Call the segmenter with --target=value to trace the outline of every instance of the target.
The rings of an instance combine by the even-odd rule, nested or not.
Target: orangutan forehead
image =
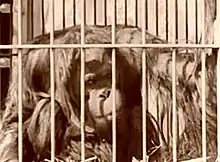
[[[108,55],[107,51],[103,48],[88,48],[90,49],[86,49],[85,52],[85,61],[86,63],[94,61],[100,62],[102,64],[105,60],[106,57],[108,57]]]

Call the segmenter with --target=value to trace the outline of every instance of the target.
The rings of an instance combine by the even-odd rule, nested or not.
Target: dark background
[[[7,45],[12,43],[12,12],[10,13],[1,13],[0,11],[0,44],[2,44]],[[4,102],[4,100],[6,96],[8,88],[10,73],[10,64],[5,64],[7,65],[0,65],[0,96],[1,110],[5,108],[3,108]],[[7,49],[1,50],[0,51],[0,59],[6,59],[10,60],[11,54],[11,50]],[[10,3],[12,8],[12,0],[0,0],[0,5],[4,3]]]

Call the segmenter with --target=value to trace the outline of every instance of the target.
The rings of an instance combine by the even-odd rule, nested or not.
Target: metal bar
[[[202,98],[202,154],[203,162],[206,162],[207,159],[206,154],[206,91],[206,69],[205,65],[206,59],[206,52],[203,50],[202,49],[201,58],[202,67],[201,74],[201,82],[202,90],[201,88]],[[202,13],[200,11],[201,15],[201,19],[202,37],[201,43],[204,44],[205,44],[205,10],[206,12],[205,5],[205,1],[203,0],[200,1],[201,5],[201,9]]]
[[[11,4],[10,4],[6,2],[1,2],[0,9],[0,13],[4,13],[5,15],[5,13],[9,14],[10,12],[10,10]]]
[[[81,76],[80,80],[81,80],[80,84],[81,94],[81,161],[84,162],[85,160],[85,93],[85,83],[84,79],[85,73],[85,50],[82,46],[81,49]],[[84,45],[85,43],[85,19],[86,21],[85,14],[85,0],[82,0],[81,3],[81,45]]]
[[[14,33],[13,28],[14,30],[13,23],[13,13],[12,15],[13,11],[13,8],[14,4],[12,0],[9,2],[11,3],[10,12],[10,43],[12,44],[13,37]],[[10,60],[10,75],[12,72],[12,58],[13,58],[11,55]],[[10,53],[12,53],[12,50],[10,50]]]
[[[196,29],[195,33],[196,31],[195,35],[196,41],[196,45],[198,42],[198,2],[199,1],[195,0],[195,31]]]
[[[54,162],[55,162],[55,69],[54,71],[55,66],[54,53],[54,49],[52,48],[50,48],[50,80],[51,98],[51,161]],[[50,20],[51,18],[50,39],[50,45],[53,45],[54,43],[54,10],[54,0],[51,0],[50,10],[51,14],[49,15],[51,15]]]
[[[22,123],[23,116],[22,113],[22,94],[22,75],[22,52],[20,48],[18,51],[18,116],[19,114],[18,119],[18,152],[19,162],[22,162],[23,158],[23,139],[22,135],[23,133],[22,128],[23,130]],[[22,43],[22,0],[18,0],[18,45],[21,45]]]
[[[159,7],[158,0],[156,0],[156,34],[158,37],[159,31],[159,15],[158,17],[159,13],[158,14],[159,10],[158,12],[159,8],[158,10]],[[143,21],[143,20],[142,19],[142,21]]]
[[[150,44],[83,44],[85,45],[77,44],[52,44],[54,45],[46,44],[31,44],[13,45],[0,45],[0,49],[28,49],[47,48],[86,48],[161,48],[159,49],[166,48],[187,48],[191,49],[196,48],[220,48],[220,45],[216,44],[173,44],[175,43],[169,44],[152,44],[148,43]]]
[[[135,25],[137,28],[138,24],[138,0],[135,0]]]
[[[98,1],[94,0],[94,25],[98,24],[97,23],[97,17],[96,19],[97,15],[97,2]]]
[[[107,24],[107,0],[104,0],[104,15],[105,27]]]
[[[188,0],[186,0],[185,3],[186,8],[185,11],[186,16],[185,14],[186,18],[186,23],[185,21],[186,25],[185,28],[186,26],[186,43],[188,43],[188,34],[189,36],[188,31]]]
[[[176,37],[175,40],[176,38],[175,43],[178,39],[178,0],[175,0],[175,28],[176,30],[175,35]],[[173,41],[173,43],[174,43],[174,42]]]
[[[63,0],[63,30],[66,26],[65,21],[65,15],[66,17],[65,12],[65,7],[66,9],[65,4],[65,0]]]
[[[33,24],[34,20],[34,2],[35,1],[31,0],[31,38],[29,39],[33,39],[34,35],[34,22]]]
[[[105,26],[107,25],[107,0],[104,0],[104,14]]]
[[[146,0],[146,18],[145,16],[146,24],[146,30],[148,30],[148,8],[147,10],[148,4],[148,0]]]
[[[10,72],[9,71],[9,75],[11,71],[10,67],[11,69],[10,58],[5,58],[0,58],[0,63],[1,61],[0,65],[0,69],[3,68],[9,68]],[[5,62],[2,62],[2,59],[3,59],[5,59],[3,61]],[[6,81],[6,79],[2,80],[5,81]],[[2,102],[1,102],[2,104],[4,103]],[[8,75],[8,74],[7,73],[7,75]],[[0,85],[1,85],[1,84],[0,83]]]
[[[218,147],[217,145],[218,151],[218,153],[216,162],[219,162],[220,160],[220,103],[218,102],[217,103],[217,139],[218,143],[217,141]],[[219,58],[220,54],[220,50],[218,50],[217,63],[217,74],[216,72],[217,80],[217,84],[216,82],[217,88],[217,101],[218,101],[220,100],[220,56]]]
[[[218,150],[218,154],[216,162],[220,162],[220,103],[218,102],[217,103],[217,135],[218,147],[217,145]],[[217,84],[216,82],[217,86],[217,101],[219,101],[220,101],[220,50],[218,51],[217,64]]]
[[[73,24],[75,27],[76,23],[76,0],[73,0]]]
[[[206,59],[206,55],[205,51],[203,51],[201,56],[202,64],[202,74],[201,78],[202,82],[202,151],[203,161],[206,161],[206,92],[205,94],[206,86],[206,70],[205,72],[206,68],[205,65]]]
[[[125,2],[125,26],[129,25],[127,23],[127,17],[128,19],[127,14],[127,9],[128,5],[127,0],[125,0],[124,4]]]
[[[116,50],[114,47],[112,50],[112,94],[113,98],[112,103],[113,104],[112,109],[112,130],[113,128],[112,135],[112,139],[113,143],[112,150],[112,162],[116,162],[116,155],[117,157],[116,148],[116,115]],[[111,28],[112,34],[112,44],[114,45],[116,42],[116,0],[112,0],[112,9],[113,7],[112,14],[112,24]]]
[[[41,14],[42,22],[42,34],[46,33],[45,32],[45,21],[44,8],[44,0],[41,0],[42,6]]]
[[[172,132],[173,136],[172,140],[173,146],[173,162],[177,162],[177,116],[176,99],[176,49],[174,49],[172,53],[172,118]],[[174,11],[175,13],[173,14],[174,16],[172,23],[173,27],[174,25],[173,34],[172,43],[176,43],[177,33],[177,23],[178,25],[177,19],[178,15],[177,14],[177,0],[175,0]]]
[[[168,33],[169,35],[168,28],[168,0],[166,0],[166,15],[165,19],[166,27],[166,39],[168,42]]]
[[[0,110],[4,110],[3,109],[2,105],[3,106],[2,102],[3,104],[3,96],[2,93],[3,95],[2,82],[2,77],[3,79],[2,74],[2,69],[0,65]]]
[[[220,103],[218,102],[217,103],[217,142],[218,140],[217,145],[217,158],[216,162],[220,162]],[[218,101],[220,101],[220,51],[218,48],[217,63],[217,70],[216,74],[217,80],[216,87],[217,85],[217,101]],[[220,13],[219,8],[220,10],[220,5],[219,1],[216,1],[216,19],[217,21],[220,20]],[[214,34],[215,39],[214,39],[216,44],[220,44],[220,40],[217,34],[219,34],[219,28],[217,29],[216,30]],[[218,25],[217,23],[216,26]]]
[[[147,128],[147,121],[146,117],[147,111],[147,98],[148,100],[147,91],[147,79],[146,58],[146,49],[143,49],[142,54],[142,120],[143,118],[142,122],[143,142],[143,162],[147,162]],[[142,34],[142,44],[146,44],[146,10],[146,0],[142,0]]]
[[[173,134],[172,132],[173,136],[173,161],[176,162],[177,162],[177,118],[176,101],[176,51],[174,48],[174,51],[172,53],[172,102],[173,100],[172,104],[172,108],[173,112],[172,110],[173,118],[172,122]]]
[[[27,14],[27,21],[30,23],[27,23],[27,39],[28,41],[32,39],[33,37],[33,29],[34,25],[33,20],[33,0],[28,0],[27,3],[27,8],[28,6],[27,12],[30,14]]]

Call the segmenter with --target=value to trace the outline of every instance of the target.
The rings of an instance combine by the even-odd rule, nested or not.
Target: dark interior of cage
[[[4,108],[5,99],[7,95],[8,86],[9,84],[10,70],[11,50],[7,49],[1,49],[0,52],[0,92],[1,90],[0,95],[1,111],[1,113]],[[0,44],[4,45],[11,44],[12,42],[12,32],[11,28],[12,24],[12,14],[8,13],[4,13],[0,12]],[[0,2],[0,4],[6,3],[6,2],[10,4],[10,1],[6,1],[2,0]],[[1,114],[2,116],[2,113]]]

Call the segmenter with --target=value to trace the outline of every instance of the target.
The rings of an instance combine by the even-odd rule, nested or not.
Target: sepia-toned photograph
[[[219,53],[220,43],[220,0],[0,0],[0,162],[220,162],[220,117],[220,96],[220,62]]]

